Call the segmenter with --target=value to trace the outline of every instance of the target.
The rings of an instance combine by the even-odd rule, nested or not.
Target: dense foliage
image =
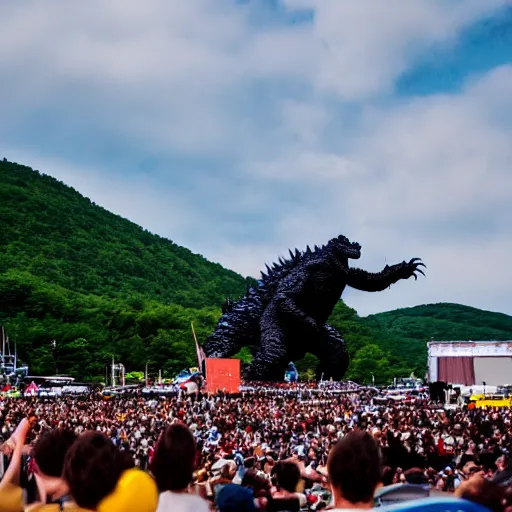
[[[53,373],[55,369],[82,378],[101,377],[113,354],[130,369],[141,369],[148,362],[151,370],[171,373],[194,361],[194,352],[190,323],[194,321],[198,337],[203,339],[214,328],[224,297],[243,295],[251,281],[144,229],[96,205],[71,188],[52,178],[29,168],[0,160],[0,320],[12,340],[16,340],[20,357],[29,364],[33,373]],[[50,342],[55,339],[58,344],[53,354]]]
[[[190,324],[194,323],[199,340],[204,340],[211,331],[220,315],[220,306],[226,296],[241,296],[253,281],[215,264],[96,205],[59,181],[23,166],[0,160],[0,324],[4,325],[11,339],[16,342],[21,359],[29,364],[33,374],[67,373],[81,379],[101,379],[113,355],[132,372],[143,370],[147,362],[151,373],[171,376],[184,367],[195,365],[195,353]],[[385,382],[396,376],[408,375],[413,371],[422,376],[425,369],[426,341],[432,337],[439,339],[512,339],[512,317],[450,304],[423,306],[361,318],[341,301],[329,321],[346,336],[352,361],[348,377],[361,381]],[[297,365],[303,375],[310,375],[316,359],[309,355]],[[251,357],[245,349],[239,356],[246,361]],[[56,349],[52,350],[52,340],[56,340]]]
[[[10,269],[21,269],[54,284],[82,293],[111,297],[125,297],[130,294],[157,299],[162,302],[178,303],[186,307],[202,307],[222,302],[227,294],[241,295],[245,292],[247,284],[244,278],[168,240],[152,234],[133,223],[98,206],[74,190],[53,178],[24,167],[4,161],[0,163],[0,245],[2,249],[0,256],[0,273]]]

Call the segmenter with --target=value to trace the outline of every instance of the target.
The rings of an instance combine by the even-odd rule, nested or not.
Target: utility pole
[[[56,346],[56,341],[54,338],[51,343],[52,352],[53,360],[54,360],[55,374],[58,375],[58,371],[56,354],[56,350],[57,344]]]

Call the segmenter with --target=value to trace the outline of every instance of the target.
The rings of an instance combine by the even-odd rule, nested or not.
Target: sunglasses
[[[483,471],[483,469],[482,467],[474,466],[469,469],[469,474],[474,474]]]

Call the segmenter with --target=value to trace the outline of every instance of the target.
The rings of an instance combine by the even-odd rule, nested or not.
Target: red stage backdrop
[[[473,357],[455,356],[457,357],[438,357],[438,380],[448,383],[461,384],[467,386],[471,386],[476,384],[475,377],[474,361]]]
[[[207,391],[210,393],[214,393],[218,391],[222,391],[228,393],[238,393],[241,380],[241,371],[240,360],[236,359],[229,359],[207,358],[206,361],[206,379]]]

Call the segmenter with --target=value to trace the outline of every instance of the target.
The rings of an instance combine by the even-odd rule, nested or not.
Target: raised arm
[[[425,275],[419,267],[426,267],[419,258],[413,258],[409,262],[405,262],[390,266],[386,266],[380,273],[371,273],[360,269],[354,268],[349,269],[347,280],[347,285],[357,290],[372,292],[380,291],[384,290],[400,280],[412,277],[416,280],[418,273]]]
[[[14,443],[14,447],[11,459],[8,467],[4,474],[0,484],[0,492],[11,488],[19,479],[19,475],[21,467],[24,446],[28,432],[31,427],[29,420],[25,418],[20,423],[13,434],[10,439]],[[5,454],[0,453],[0,457]]]

